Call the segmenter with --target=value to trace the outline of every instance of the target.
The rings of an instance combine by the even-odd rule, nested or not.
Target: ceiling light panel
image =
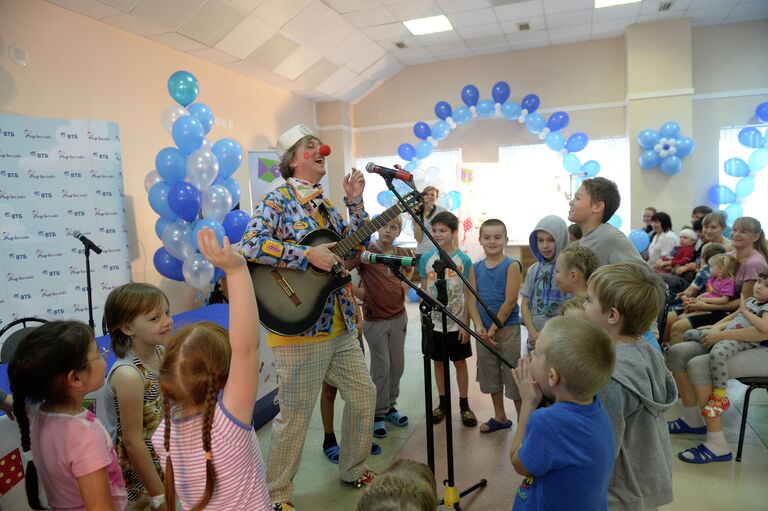
[[[447,17],[443,15],[438,15],[424,18],[412,19],[403,22],[411,33],[418,36],[449,31],[453,29],[451,24]]]

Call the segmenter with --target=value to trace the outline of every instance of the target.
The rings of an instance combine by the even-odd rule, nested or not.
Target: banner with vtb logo
[[[131,279],[118,124],[104,121],[53,119],[0,115],[0,327],[17,318],[32,316],[48,319],[75,319],[88,322],[85,262],[82,243],[68,234],[77,229],[103,249],[101,255],[91,254],[91,274],[95,324],[99,336],[103,305],[110,290]]]

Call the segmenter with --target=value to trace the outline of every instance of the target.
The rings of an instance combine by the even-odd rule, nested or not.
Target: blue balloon
[[[534,113],[538,108],[540,104],[540,101],[538,96],[534,94],[527,94],[523,99],[521,104],[522,108],[527,110],[528,114]]]
[[[724,170],[727,175],[734,177],[743,177],[749,175],[750,171],[749,167],[745,161],[740,158],[732,158],[727,160],[724,164]]]
[[[164,247],[160,247],[155,253],[153,257],[154,266],[161,275],[169,279],[183,282],[184,280],[182,269],[183,262],[170,255]]]
[[[187,155],[200,148],[202,144],[205,134],[202,124],[193,116],[189,115],[180,117],[174,122],[172,129],[172,136],[174,141],[181,151]]]
[[[590,178],[594,177],[599,173],[601,168],[599,163],[594,160],[589,160],[583,164],[581,168],[581,172],[585,173],[586,177]],[[617,228],[620,226],[616,226]]]
[[[155,167],[159,175],[164,179],[167,184],[172,185],[183,180],[186,174],[186,156],[180,149],[173,147],[166,147],[159,151],[155,159]]]
[[[461,97],[464,102],[467,106],[474,106],[477,104],[479,97],[479,92],[477,87],[473,85],[469,84],[464,87],[461,92]]]
[[[744,177],[738,181],[735,187],[735,193],[738,198],[745,198],[753,192],[755,188],[755,182],[754,178],[748,176]]]
[[[643,152],[639,158],[639,164],[642,168],[648,170],[657,167],[661,161],[659,154],[655,151],[651,149]]]
[[[398,155],[404,160],[410,162],[415,156],[415,149],[413,145],[408,143],[402,143],[398,148]]]
[[[250,221],[250,217],[245,211],[237,209],[229,212],[225,217],[222,223],[226,234],[230,241],[230,242],[235,243],[239,242],[242,238]]]
[[[422,121],[416,122],[413,128],[413,132],[416,137],[420,139],[425,140],[431,135],[431,131],[429,125]]]
[[[728,227],[732,227],[735,220],[743,216],[743,208],[741,204],[733,203],[735,204],[731,204],[725,208],[724,212],[726,216],[726,222]]]
[[[431,130],[432,136],[435,140],[439,141],[443,140],[448,137],[451,131],[450,125],[446,122],[442,120],[439,120],[432,126]]]
[[[765,102],[758,105],[755,112],[757,118],[764,123],[768,123],[768,102]]]
[[[582,150],[587,146],[588,142],[588,136],[584,133],[580,132],[576,132],[569,136],[567,141],[565,147],[569,152],[578,152]]]
[[[238,142],[229,138],[222,138],[212,145],[212,152],[217,158],[219,165],[219,177],[223,178],[231,176],[240,166],[243,158],[242,149]]]
[[[417,159],[421,160],[425,159],[430,156],[433,150],[433,147],[431,143],[426,141],[421,141],[416,145],[415,150],[415,155]]]
[[[188,107],[189,113],[198,120],[203,127],[205,133],[207,134],[214,127],[214,115],[211,109],[206,104],[200,103],[194,103]]]
[[[635,248],[641,253],[645,251],[649,247],[650,239],[648,233],[643,229],[635,229],[629,232],[628,238]]]
[[[622,218],[617,214],[615,214],[606,222],[618,229],[620,229],[620,228],[622,224]]]
[[[729,188],[725,186],[721,185],[713,185],[708,191],[708,197],[709,201],[716,205],[725,204],[730,204],[736,201],[736,196],[734,192]]]
[[[549,118],[546,125],[550,130],[551,132],[555,132],[559,131],[563,129],[568,125],[569,121],[569,117],[567,113],[562,111],[558,111],[553,113]]]
[[[686,137],[682,137],[677,140],[677,142],[675,146],[676,150],[676,156],[682,158],[687,156],[692,153],[695,147],[695,142],[690,138]]]
[[[435,106],[434,111],[436,115],[439,119],[444,120],[452,115],[452,109],[450,103],[443,101],[439,101]]]
[[[413,288],[409,288],[407,292],[407,296],[410,302],[418,302],[420,299],[417,293]]]
[[[526,128],[532,133],[539,133],[544,127],[546,122],[542,116],[536,113],[526,115],[525,122]]]
[[[565,147],[565,140],[563,136],[559,133],[550,133],[546,136],[545,141],[546,145],[551,149],[555,151],[559,151]]]
[[[240,201],[241,195],[241,187],[239,183],[234,179],[232,177],[228,177],[221,183],[230,193],[232,197],[232,204],[234,208]]]
[[[403,167],[405,171],[412,173],[416,168],[417,170],[418,166],[417,164],[413,162],[409,162]]]
[[[388,191],[389,190],[384,190],[386,191],[382,191],[377,194],[377,203],[384,207],[387,207],[388,201],[387,195]]]
[[[659,134],[655,131],[651,129],[643,129],[638,135],[638,144],[646,150],[650,150],[654,149],[655,145],[659,143],[660,138]]]
[[[498,81],[492,88],[492,98],[495,103],[502,103],[506,102],[510,95],[510,88],[507,82],[503,81]]]
[[[199,191],[191,184],[186,182],[182,182],[174,185],[170,190],[168,194],[168,204],[171,210],[182,219],[188,222],[194,221],[197,217],[201,208],[201,199]]]
[[[471,112],[467,106],[461,106],[454,111],[452,118],[457,125],[462,125],[469,121],[472,117]]]
[[[211,219],[201,219],[195,223],[193,230],[193,240],[196,248],[199,250],[198,241],[198,234],[203,227],[207,227],[214,232],[220,244],[223,244],[223,239],[226,234],[225,230],[222,224]],[[233,242],[240,241],[237,240]]]
[[[577,173],[581,171],[581,163],[579,157],[573,154],[569,153],[563,156],[563,166],[569,173],[573,174]]]
[[[490,117],[494,115],[495,111],[495,103],[491,100],[485,99],[487,100],[482,100],[478,102],[476,109],[477,112],[480,117]]]
[[[451,211],[459,209],[461,204],[461,192],[453,190],[448,193],[450,209]]]
[[[169,195],[171,188],[169,185],[163,182],[158,182],[150,190],[148,196],[151,208],[162,217],[171,222],[177,215],[172,210],[169,205]]]
[[[185,107],[191,103],[197,98],[199,91],[199,85],[197,79],[190,73],[186,71],[178,71],[170,75],[167,86],[170,96],[178,103]]]
[[[161,217],[159,217],[156,222],[155,227],[155,231],[158,238],[162,240],[162,234],[164,229],[169,225],[175,222],[174,221]]]
[[[750,156],[748,164],[750,171],[757,172],[768,166],[768,148],[762,148],[754,151]]]
[[[682,160],[678,156],[674,155],[672,156],[668,156],[662,159],[659,167],[662,173],[669,176],[677,174],[681,170],[682,164]]]
[[[753,127],[749,127],[741,129],[738,135],[738,139],[741,144],[746,147],[756,149],[762,147],[764,142],[762,135],[759,130]]]
[[[506,119],[511,120],[517,120],[521,113],[522,107],[515,102],[505,102],[501,108],[501,113]]]
[[[659,136],[662,138],[678,138],[680,130],[679,124],[673,121],[668,121],[661,126],[659,130]]]

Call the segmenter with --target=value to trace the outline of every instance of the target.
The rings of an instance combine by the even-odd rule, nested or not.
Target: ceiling
[[[647,0],[629,5],[595,9],[593,0],[148,0],[47,0],[52,3],[284,89],[318,101],[356,101],[408,65],[622,36],[627,25],[685,16],[696,27],[768,18],[768,0]],[[453,31],[414,37],[401,22],[406,19],[445,14],[454,27]],[[667,10],[660,12],[660,4],[670,4]],[[528,24],[529,30],[521,30],[521,24]]]

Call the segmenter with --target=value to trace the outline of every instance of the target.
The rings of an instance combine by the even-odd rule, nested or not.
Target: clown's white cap
[[[278,139],[275,147],[275,151],[280,159],[282,158],[286,151],[289,149],[300,140],[306,136],[313,135],[312,131],[305,125],[301,124],[297,124],[283,133]]]

